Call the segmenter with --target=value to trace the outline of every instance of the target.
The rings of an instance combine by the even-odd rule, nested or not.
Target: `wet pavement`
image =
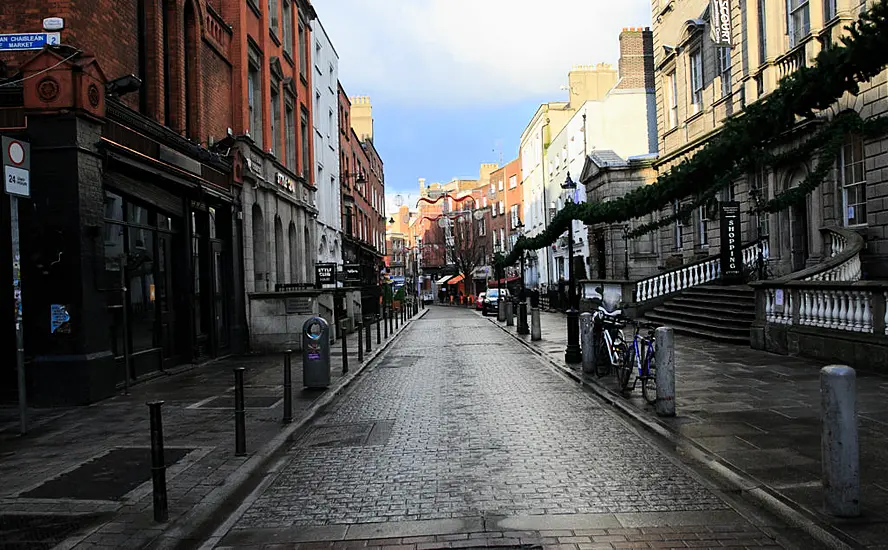
[[[120,395],[89,406],[60,409],[33,409],[31,431],[25,436],[18,436],[17,410],[8,411],[0,437],[0,547],[5,550],[50,548],[62,542],[65,548],[142,548],[161,537],[185,536],[235,492],[271,451],[277,440],[284,446],[288,427],[283,425],[283,354],[226,358],[132,386],[129,395]],[[163,400],[163,421],[166,451],[169,521],[161,524],[153,520],[152,506],[148,401]],[[332,360],[332,382],[329,390],[305,390],[302,386],[301,353],[294,353],[292,362],[293,404],[293,430],[297,423],[351,378],[342,378],[342,352],[338,340]],[[235,456],[234,423],[234,367],[245,367],[246,457]],[[355,333],[349,339],[350,377],[359,369]],[[372,348],[378,352],[374,327]]]
[[[819,369],[826,364],[802,358],[783,356],[742,347],[675,335],[676,418],[658,418],[642,398],[639,389],[627,396],[618,395],[613,377],[584,377],[587,381],[609,390],[620,402],[630,405],[641,414],[667,428],[728,466],[754,480],[754,484],[821,524],[835,529],[868,547],[888,549],[888,399],[888,377],[859,370],[857,376],[859,422],[862,517],[854,519],[831,518],[822,512]],[[552,361],[563,366],[566,341],[566,317],[560,314],[543,312],[541,316],[542,340],[536,343],[508,328],[513,338],[520,338]]]
[[[777,520],[731,498],[684,464],[678,457],[474,312],[458,308],[433,307],[427,316],[409,326],[396,345],[384,352],[365,374],[296,440],[255,491],[203,547],[294,548],[384,546],[417,549],[534,545],[575,550],[594,548],[742,547],[817,546]]]

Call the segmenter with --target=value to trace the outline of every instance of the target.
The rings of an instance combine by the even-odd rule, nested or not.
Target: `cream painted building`
[[[522,170],[526,235],[532,237],[544,231],[553,216],[556,198],[549,190],[550,184],[546,164],[545,154],[555,136],[559,134],[578,109],[588,100],[600,100],[617,82],[618,75],[616,70],[606,63],[592,66],[576,66],[568,74],[568,87],[569,101],[545,103],[540,106],[521,135],[519,146]],[[557,283],[552,267],[551,247],[529,252],[526,268],[525,280],[528,286],[542,286]]]

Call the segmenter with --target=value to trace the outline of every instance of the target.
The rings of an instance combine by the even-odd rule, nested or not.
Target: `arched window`
[[[263,291],[267,290],[267,283],[266,279],[267,263],[265,229],[263,216],[261,208],[258,204],[254,204],[252,210],[252,226],[253,248],[254,272],[254,285],[255,291]]]
[[[291,221],[288,229],[290,257],[290,283],[296,283],[299,276],[298,247],[298,235],[295,224]]]
[[[278,216],[275,217],[275,249],[276,271],[276,283],[280,284],[286,281],[286,268],[285,247],[283,230],[281,218]]]
[[[314,267],[311,259],[313,256],[312,252],[313,248],[311,242],[310,231],[308,227],[304,227],[304,245],[303,249],[306,253],[305,258],[305,265],[306,281],[311,282],[313,279],[313,271]]]

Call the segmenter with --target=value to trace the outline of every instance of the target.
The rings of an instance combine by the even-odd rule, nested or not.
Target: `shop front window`
[[[127,260],[128,290],[132,349],[134,353],[156,347],[155,333],[155,273],[154,234],[153,230],[128,226],[129,240],[129,250]]]

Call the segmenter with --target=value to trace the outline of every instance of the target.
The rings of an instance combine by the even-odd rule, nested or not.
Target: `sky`
[[[549,0],[545,2],[524,0],[313,0],[314,7],[339,56],[339,78],[349,96],[370,95],[374,118],[374,144],[383,159],[388,207],[393,207],[395,194],[415,204],[419,178],[444,182],[456,177],[477,178],[480,163],[506,161],[517,157],[520,135],[541,102],[566,100],[567,73],[573,65],[617,62],[621,28],[651,26],[651,0]]]

